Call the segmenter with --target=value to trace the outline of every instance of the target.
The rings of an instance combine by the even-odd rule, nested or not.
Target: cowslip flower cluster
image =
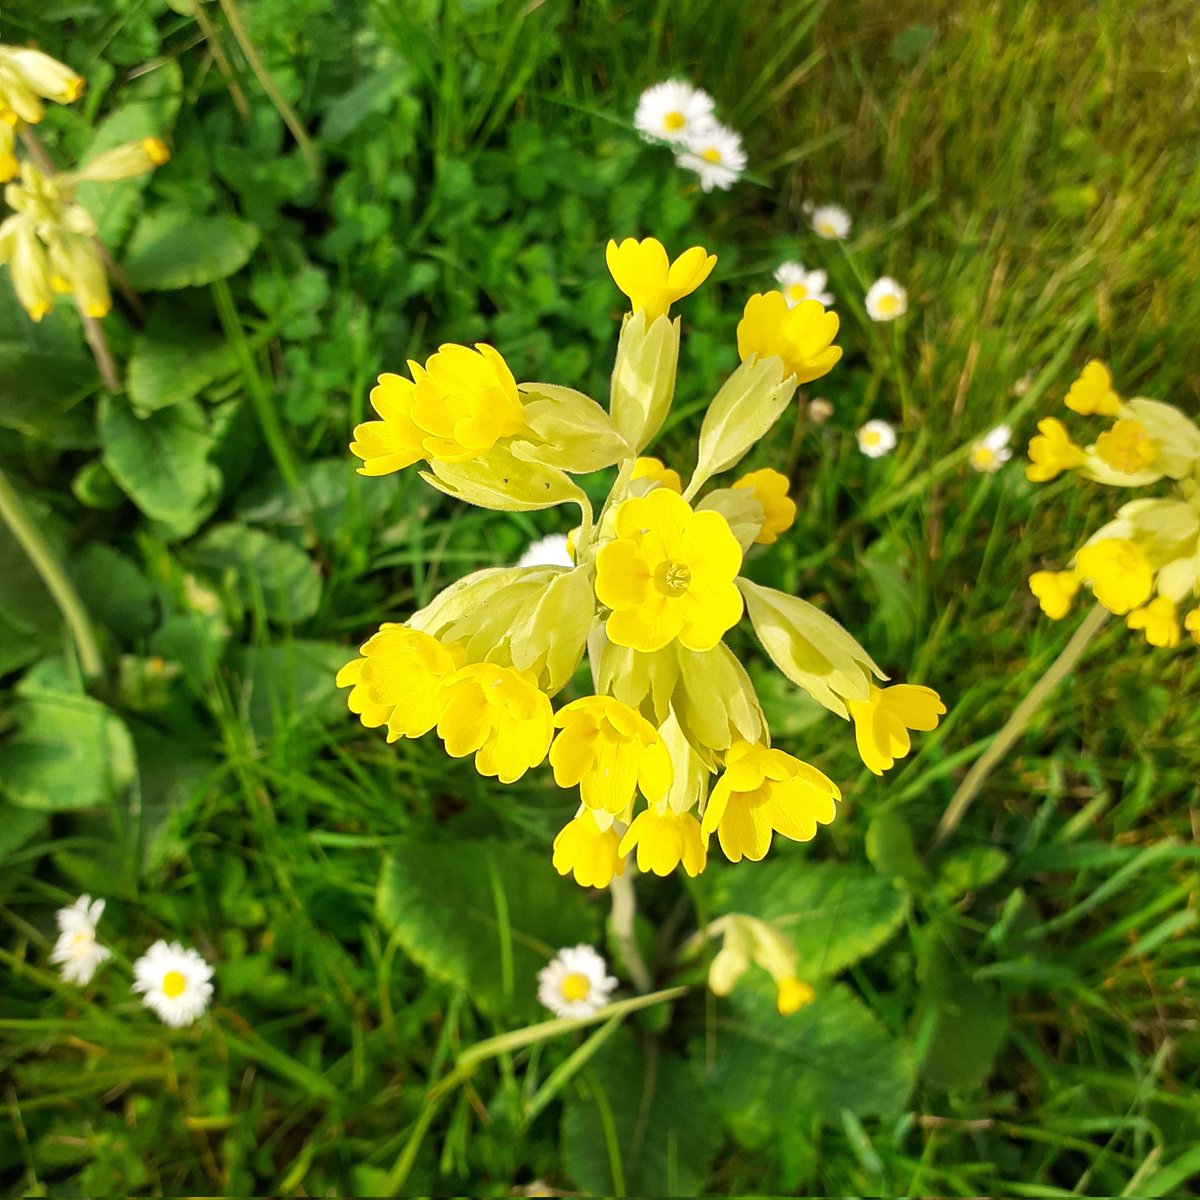
[[[421,477],[446,494],[486,508],[519,512],[575,504],[582,519],[570,538],[572,562],[481,569],[452,585],[406,621],[384,624],[337,675],[351,711],[392,740],[436,731],[451,757],[473,757],[478,772],[509,784],[548,759],[557,786],[579,790],[579,806],[553,843],[553,867],[585,886],[605,887],[635,858],[641,872],[697,874],[705,868],[713,835],[730,861],[763,859],[775,835],[806,841],[835,818],[840,789],[818,769],[771,745],[771,735],[749,676],[724,639],[745,614],[777,669],[827,708],[853,723],[863,763],[880,774],[911,750],[909,730],[933,730],[945,708],[931,688],[881,685],[886,678],[865,649],[834,619],[806,600],[757,584],[742,573],[751,548],[771,545],[792,525],[796,511],[785,475],[766,467],[713,487],[711,480],[737,466],[789,407],[798,385],[822,377],[839,361],[838,318],[813,299],[791,307],[778,291],[749,298],[736,334],[741,364],[713,397],[703,421],[690,479],[645,453],[668,417],[675,389],[681,325],[668,309],[702,284],[717,261],[699,246],[671,260],[659,241],[629,239],[606,248],[610,274],[631,303],[619,337],[608,409],[568,386],[516,382],[496,349],[443,345],[424,365],[409,363],[411,379],[385,373],[370,397],[380,419],[358,426],[351,447],[366,475],[383,475],[422,461]],[[573,477],[614,467],[617,475],[599,515]],[[591,692],[555,704],[587,656],[592,672]]]
[[[43,99],[65,104],[73,103],[84,92],[85,80],[69,68],[38,49],[0,44],[0,182],[6,182],[17,176],[19,165],[15,153],[15,139],[22,123],[32,125],[40,122],[45,114]]]
[[[1200,426],[1174,405],[1142,397],[1125,400],[1115,391],[1110,373],[1102,363],[1091,360],[1066,394],[1065,405],[1076,414],[1113,422],[1086,445],[1076,444],[1062,421],[1052,417],[1043,419],[1029,445],[1028,479],[1045,483],[1065,471],[1111,487],[1135,488],[1170,480],[1170,495],[1128,501],[1076,551],[1066,570],[1034,572],[1028,583],[1045,614],[1056,620],[1066,617],[1078,592],[1088,587],[1097,602],[1158,648],[1178,645],[1184,629],[1200,645]]]
[[[714,189],[727,190],[744,172],[747,161],[740,135],[720,122],[715,115],[715,102],[709,94],[681,80],[668,80],[650,87],[640,96],[634,116],[634,126],[646,140],[668,144],[674,149],[677,165],[698,175],[702,190],[708,192]]]

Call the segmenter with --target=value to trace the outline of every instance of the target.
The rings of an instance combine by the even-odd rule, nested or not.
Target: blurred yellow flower
[[[1031,462],[1026,468],[1026,476],[1032,482],[1046,482],[1056,477],[1061,471],[1073,469],[1083,464],[1085,457],[1084,451],[1071,441],[1065,426],[1055,418],[1045,418],[1038,423],[1039,434],[1030,440],[1028,451]]]
[[[632,312],[644,311],[647,325],[668,312],[670,305],[695,291],[710,274],[718,259],[700,246],[691,247],[671,263],[663,245],[653,237],[640,240],[628,238],[619,243],[610,239],[606,252],[607,266],[618,288],[630,299]]]
[[[1103,538],[1080,548],[1075,557],[1075,570],[1080,577],[1091,586],[1096,600],[1115,615],[1123,615],[1145,603],[1150,597],[1153,586],[1153,572],[1143,552],[1134,541],[1122,538]]]
[[[816,300],[803,300],[792,308],[780,292],[751,295],[745,306],[743,316],[737,327],[737,341],[740,358],[744,362],[753,356],[764,357],[777,356],[782,359],[786,373],[795,376],[797,385],[812,381],[826,375],[842,356],[841,347],[832,344],[840,326],[837,313],[825,310]]]
[[[778,535],[791,527],[798,507],[788,494],[789,483],[788,476],[769,468],[747,473],[733,484],[734,489],[750,489],[763,508],[764,517],[762,528],[754,539],[756,543],[769,545],[776,542]]]
[[[553,866],[558,873],[565,876],[571,873],[581,886],[602,888],[608,886],[615,875],[623,875],[626,862],[619,852],[620,835],[614,827],[600,828],[592,812],[583,812],[567,824],[557,835],[553,844]]]
[[[1193,640],[1196,644],[1200,645],[1200,608],[1196,608],[1188,612],[1184,620],[1184,627],[1191,636]]]
[[[1127,474],[1133,474],[1153,464],[1159,456],[1159,446],[1149,435],[1144,425],[1136,419],[1121,419],[1097,438],[1094,449],[1096,455],[1115,470]]]
[[[869,770],[878,775],[891,768],[897,760],[906,756],[911,750],[910,730],[931,731],[937,727],[940,717],[947,710],[936,692],[928,687],[904,684],[881,688],[871,684],[869,699],[862,701],[849,700],[848,707],[855,726],[856,740],[860,756]]]
[[[665,466],[661,460],[655,457],[644,456],[636,459],[631,474],[631,479],[646,479],[677,493],[681,493],[683,487],[681,477],[678,472]]]
[[[40,101],[45,99],[64,104],[71,103],[81,95],[85,85],[84,79],[68,67],[42,52],[31,48],[0,45],[0,119],[8,119],[10,114],[32,125],[42,121],[44,109]]]
[[[1065,398],[1065,406],[1082,415],[1097,415],[1116,416],[1120,408],[1120,398],[1112,387],[1112,378],[1106,366],[1097,360],[1091,360],[1084,368],[1080,375],[1072,384]]]
[[[790,1015],[814,1002],[816,993],[812,985],[794,977],[785,977],[777,982],[777,1007],[780,1015]]]
[[[1081,580],[1073,569],[1059,572],[1039,571],[1030,576],[1028,583],[1031,592],[1036,597],[1043,612],[1053,620],[1059,620],[1066,616],[1070,609],[1074,597],[1079,589]]]
[[[1160,595],[1144,607],[1136,609],[1127,616],[1126,623],[1129,629],[1143,631],[1147,642],[1155,647],[1168,648],[1178,645],[1181,635],[1180,624],[1174,602],[1168,596]]]
[[[690,813],[676,813],[663,803],[644,810],[633,821],[620,841],[619,854],[625,858],[636,846],[639,871],[665,876],[681,864],[688,875],[694,877],[704,870],[708,854],[699,823]]]

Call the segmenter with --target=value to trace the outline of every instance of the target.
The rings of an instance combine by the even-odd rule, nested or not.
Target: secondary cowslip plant
[[[775,747],[750,678],[723,638],[746,615],[775,666],[825,707],[853,723],[863,763],[880,774],[911,750],[909,730],[933,730],[944,708],[932,689],[905,684],[891,687],[867,651],[833,618],[801,598],[756,584],[741,574],[747,551],[773,542],[792,525],[795,509],[782,474],[760,469],[721,487],[710,482],[739,463],[790,405],[798,385],[823,377],[839,360],[838,318],[813,300],[790,307],[780,292],[750,297],[736,333],[741,364],[717,391],[704,417],[690,480],[644,454],[668,416],[675,390],[681,326],[668,308],[703,284],[717,260],[697,246],[671,261],[660,242],[627,240],[607,246],[607,266],[632,308],[621,325],[608,410],[580,392],[556,383],[518,383],[495,348],[446,345],[404,376],[384,373],[370,398],[379,418],[357,427],[351,448],[366,475],[382,475],[421,463],[422,479],[449,495],[486,508],[518,512],[576,504],[582,518],[572,537],[574,564],[484,569],[459,580],[406,621],[384,624],[337,677],[365,726],[385,729],[390,740],[436,731],[452,757],[472,756],[479,773],[510,783],[548,758],[558,786],[579,789],[580,805],[554,842],[553,865],[583,885],[606,886],[635,853],[639,869],[665,875],[680,865],[693,877],[704,869],[712,834],[731,861],[763,859],[775,834],[806,841],[835,816],[840,789],[817,768]],[[616,478],[598,515],[573,477],[614,467]],[[587,655],[595,692],[553,707]]]

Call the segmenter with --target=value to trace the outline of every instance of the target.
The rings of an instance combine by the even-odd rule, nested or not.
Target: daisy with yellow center
[[[828,308],[833,305],[833,296],[826,290],[827,272],[818,270],[808,271],[799,262],[789,261],[781,264],[774,272],[774,276],[789,307],[794,307],[803,300],[812,299]]]
[[[1011,437],[1011,428],[1006,425],[1001,425],[992,430],[982,438],[973,443],[969,457],[970,467],[981,473],[995,473],[1007,462],[1011,459],[1012,453],[1009,444]]]
[[[561,875],[572,874],[578,884],[585,887],[606,888],[614,877],[624,874],[625,860],[619,853],[620,834],[612,824],[602,828],[595,813],[585,810],[568,823],[555,838],[553,845],[553,867]]]
[[[763,508],[763,524],[754,541],[759,544],[770,545],[777,541],[779,534],[790,528],[794,522],[797,506],[788,494],[789,482],[788,477],[770,467],[744,475],[731,486],[736,489],[744,489],[752,492]]]
[[[213,994],[213,969],[195,950],[185,948],[178,943],[159,940],[133,965],[134,977],[133,990],[141,994],[144,1002],[166,1025],[177,1028],[192,1024],[205,1012]]]
[[[841,358],[842,348],[833,344],[840,324],[837,314],[826,311],[816,300],[804,300],[792,308],[780,292],[753,295],[747,303],[737,329],[738,352],[743,363],[752,357],[777,356],[783,360],[785,372],[795,377],[797,384],[810,382],[827,374]]]
[[[56,915],[56,921],[60,932],[50,956],[50,961],[58,965],[64,981],[82,986],[88,985],[101,964],[111,957],[111,951],[98,943],[96,935],[97,926],[107,903],[102,898],[94,901],[86,894],[79,897],[71,906],[60,909]]]
[[[894,427],[886,421],[874,419],[865,423],[856,433],[856,439],[860,452],[871,458],[879,458],[891,452],[897,444],[897,437]]]
[[[614,239],[609,241],[606,252],[606,262],[611,275],[618,288],[630,299],[632,313],[644,312],[647,324],[668,313],[670,305],[694,292],[710,274],[717,260],[700,246],[692,246],[671,263],[663,245],[654,238],[639,240],[628,238],[618,244]]]
[[[611,994],[619,984],[618,980],[608,974],[605,960],[589,945],[582,944],[562,949],[538,974],[538,1001],[559,1018],[574,1018],[591,1016],[609,1002]]]
[[[653,86],[641,94],[634,116],[634,126],[647,140],[671,143],[679,143],[691,132],[712,122],[715,105],[713,98],[705,92],[681,80],[668,80]]]
[[[815,208],[811,215],[812,228],[817,235],[826,240],[842,240],[849,236],[851,228],[851,218],[844,208],[833,205],[824,205]]]
[[[740,135],[731,129],[715,121],[685,133],[683,140],[683,150],[677,153],[676,164],[697,174],[703,191],[708,192],[714,189],[727,190],[740,178],[748,163]]]
[[[870,318],[877,322],[893,321],[907,312],[907,291],[891,277],[883,277],[873,283],[865,296],[865,307]]]
[[[940,717],[947,710],[937,693],[928,687],[904,684],[881,688],[871,683],[869,697],[864,701],[850,700],[847,706],[855,725],[856,741],[861,759],[872,773],[880,775],[911,751],[910,730],[931,731],[937,727]]]
[[[738,620],[742,612],[742,598],[733,582],[741,565],[742,551],[725,518],[715,511],[694,512],[688,503],[669,489],[657,488],[647,495],[623,501],[616,513],[614,538],[601,547],[596,559],[595,596],[611,610],[605,626],[609,637],[615,644],[648,653],[661,649],[677,638],[689,650],[709,651]]]

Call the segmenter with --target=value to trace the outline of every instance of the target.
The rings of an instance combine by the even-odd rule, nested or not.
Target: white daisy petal
[[[574,563],[570,553],[567,536],[562,534],[551,534],[532,542],[521,556],[516,565],[520,567],[547,566],[556,566],[573,567]]]
[[[747,162],[740,135],[715,121],[688,134],[683,141],[684,150],[677,152],[676,161],[678,165],[694,172],[699,176],[701,188],[706,192],[716,189],[727,190],[744,172]]]
[[[872,320],[879,322],[891,321],[903,315],[907,310],[907,291],[891,277],[882,277],[872,284],[865,297],[865,307]]]
[[[808,271],[798,262],[789,261],[781,264],[773,274],[790,308],[794,307],[803,300],[814,299],[827,308],[833,305],[833,296],[825,290],[827,279],[827,272],[819,270]]]
[[[977,471],[985,473],[994,473],[1013,457],[1009,444],[1012,432],[1009,426],[1001,425],[988,432],[985,436],[975,441],[972,445],[969,457],[970,465]]]
[[[887,422],[877,419],[866,422],[856,433],[856,437],[860,451],[865,455],[872,458],[882,457],[894,449],[897,443],[897,438],[894,428]]]
[[[608,975],[605,960],[589,945],[581,944],[574,947],[564,948],[538,974],[538,998],[540,1003],[559,1017],[589,1016],[609,1002],[611,993],[618,985],[618,979]]]
[[[814,208],[811,213],[812,228],[817,235],[827,240],[843,240],[849,235],[852,224],[850,214],[844,209],[835,205],[822,205]]]
[[[92,901],[90,896],[85,894],[72,905],[56,912],[56,920],[60,933],[50,954],[50,961],[59,966],[62,978],[69,983],[85,986],[90,982],[99,966],[111,956],[111,951],[97,942],[96,928],[105,908],[105,900]]]
[[[195,950],[183,947],[178,943],[159,940],[133,965],[135,979],[132,990],[142,994],[143,1002],[168,1026],[178,1028],[192,1024],[205,1012],[213,995],[212,968]]]
[[[681,80],[669,80],[652,86],[641,94],[634,116],[634,126],[646,139],[671,143],[682,143],[686,137],[713,122],[714,101],[708,94]]]

